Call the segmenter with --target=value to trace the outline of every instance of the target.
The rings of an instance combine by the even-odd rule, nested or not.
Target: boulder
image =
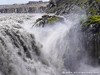
[[[44,15],[40,18],[38,18],[33,26],[40,27],[40,26],[43,27],[46,25],[50,25],[54,24],[58,22],[64,21],[65,20],[61,17],[59,17],[54,15],[52,16],[48,15]]]

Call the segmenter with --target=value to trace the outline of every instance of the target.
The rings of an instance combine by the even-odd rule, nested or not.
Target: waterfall
[[[1,15],[0,13],[0,75],[83,75],[84,72],[84,75],[99,75],[99,72],[100,68],[98,67],[94,67],[88,63],[90,59],[89,60],[88,55],[84,48],[83,43],[82,45],[83,37],[81,30],[81,26],[80,21],[87,17],[83,14],[78,14],[70,13],[72,14],[67,14],[65,17],[64,22],[60,22],[53,25],[48,25],[42,28],[42,27],[32,27],[34,23],[37,18],[42,16],[44,14],[5,14]]]

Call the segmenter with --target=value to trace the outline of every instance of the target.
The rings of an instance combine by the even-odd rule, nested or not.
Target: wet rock
[[[46,25],[50,25],[54,24],[58,22],[64,21],[64,18],[53,15],[54,16],[44,15],[40,18],[38,18],[33,26],[42,27],[44,27]]]
[[[83,29],[87,31],[87,30],[92,32],[94,34],[98,33],[100,30],[100,16],[98,15],[94,15],[96,16],[92,16],[88,17],[87,21],[83,24]]]
[[[87,21],[84,23],[83,24],[82,29],[84,33],[84,40],[85,38],[84,42],[86,42],[84,44],[86,49],[89,53],[90,58],[92,58],[93,59],[92,64],[98,64],[99,63],[100,65],[100,58],[99,60],[100,54],[100,16],[98,15],[94,15],[96,16],[92,16],[88,17]],[[97,60],[98,63],[96,63]]]
[[[100,14],[100,1],[98,0],[50,0],[47,11],[47,13],[56,13],[56,15],[57,15],[61,14],[59,15],[69,13],[73,11],[76,9],[75,6],[79,6],[80,8],[84,10],[85,8],[87,15],[93,14],[91,15]],[[52,6],[53,3],[55,6]],[[51,4],[51,2],[52,2],[52,3]],[[74,7],[74,10],[73,9]]]

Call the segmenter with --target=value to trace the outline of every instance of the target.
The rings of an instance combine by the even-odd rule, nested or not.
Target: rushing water
[[[41,27],[32,27],[34,23],[34,22],[37,18],[42,16],[44,14],[0,14],[0,75],[100,75],[99,73],[100,71],[99,67],[94,67],[88,63],[90,59],[89,60],[87,52],[84,49],[84,47],[82,43],[83,39],[82,37],[82,33],[80,29],[81,25],[80,26],[80,21],[85,18],[85,15],[83,14],[70,14],[66,15],[65,21],[63,22],[56,23],[55,25],[48,25],[43,28]]]

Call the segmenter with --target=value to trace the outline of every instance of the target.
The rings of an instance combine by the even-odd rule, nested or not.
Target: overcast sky
[[[10,4],[21,3],[27,3],[29,1],[50,1],[48,0],[0,0],[0,5],[6,4]]]

